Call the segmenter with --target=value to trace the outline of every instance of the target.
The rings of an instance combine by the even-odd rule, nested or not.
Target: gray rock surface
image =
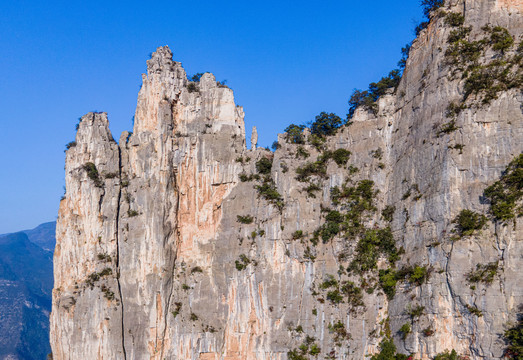
[[[467,108],[456,117],[456,131],[438,135],[438,131],[448,120],[445,116],[449,103],[462,98],[463,81],[451,75],[444,56],[450,30],[442,16],[436,16],[413,44],[403,77],[396,92],[380,97],[376,114],[361,108],[356,111],[352,124],[326,140],[328,150],[347,149],[352,153],[346,166],[328,160],[325,177],[311,177],[319,189],[308,195],[303,182],[296,180],[296,169],[316,159],[321,153],[307,142],[302,148],[311,155],[305,159],[296,155],[297,147],[280,135],[275,153],[262,149],[246,149],[243,108],[235,105],[232,90],[217,83],[212,74],[204,74],[198,82],[189,82],[180,63],[173,61],[169,47],[159,47],[150,60],[138,98],[133,134],[123,133],[118,145],[109,133],[106,113],[90,113],[81,118],[75,146],[66,152],[66,196],[60,205],[54,263],[55,271],[51,336],[54,359],[288,359],[288,352],[307,342],[307,335],[320,352],[317,358],[362,359],[379,351],[380,340],[391,334],[399,351],[425,359],[451,348],[473,359],[502,358],[504,344],[500,336],[523,300],[521,283],[523,224],[521,216],[508,226],[489,219],[486,229],[452,242],[453,220],[463,208],[487,214],[489,207],[482,197],[483,190],[497,180],[509,162],[523,151],[523,96],[520,87],[504,91],[487,106]],[[369,229],[388,226],[379,213],[389,205],[396,207],[390,226],[398,247],[405,250],[395,267],[425,266],[431,274],[421,286],[399,280],[394,298],[390,302],[377,285],[377,270],[360,277],[346,271],[356,252],[357,238],[337,235],[330,241],[314,245],[308,240],[325,221],[325,208],[335,208],[330,196],[332,186],[341,186],[348,179],[374,181],[376,212],[369,212],[363,223]],[[474,37],[480,37],[481,27],[488,23],[506,27],[519,42],[523,29],[521,1],[455,1],[445,9],[463,13]],[[339,304],[329,300],[328,290],[320,286],[331,274],[335,280],[375,284],[362,292],[363,307],[344,299]],[[284,204],[268,201],[256,190],[263,180],[240,181],[257,171],[255,163],[264,157],[273,160],[270,176]],[[501,269],[490,285],[479,284],[473,290],[465,277],[476,265],[498,261]],[[409,307],[424,306],[421,316],[412,319],[407,313]],[[410,322],[412,332],[403,337],[398,329]],[[388,261],[381,257],[377,268],[385,270]],[[471,306],[482,312],[482,317],[470,313]],[[94,164],[97,173],[89,172],[88,162]],[[462,152],[453,147],[463,143]],[[360,170],[351,175],[351,166]]]

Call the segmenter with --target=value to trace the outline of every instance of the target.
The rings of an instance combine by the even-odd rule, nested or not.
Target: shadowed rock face
[[[522,266],[522,218],[505,225],[491,218],[482,230],[452,241],[453,221],[463,208],[487,215],[489,208],[482,191],[498,179],[511,160],[523,151],[523,120],[521,87],[502,91],[487,105],[468,107],[455,116],[455,131],[439,132],[449,119],[445,117],[449,104],[463,98],[463,80],[450,74],[451,65],[445,62],[446,39],[452,30],[438,14],[414,42],[401,83],[394,93],[380,97],[376,114],[361,108],[357,110],[351,124],[327,139],[320,151],[308,143],[302,146],[310,157],[299,156],[298,146],[279,136],[280,148],[273,153],[263,149],[246,149],[242,107],[235,105],[232,90],[217,83],[212,73],[203,75],[198,83],[190,81],[167,47],[158,48],[148,63],[139,94],[133,134],[123,133],[118,144],[111,138],[106,113],[88,113],[80,122],[75,145],[66,155],[66,197],[60,204],[55,255],[55,283],[51,321],[51,340],[54,359],[288,359],[288,352],[305,343],[309,357],[352,359],[378,352],[381,339],[391,335],[399,351],[427,359],[449,348],[472,358],[501,358],[504,345],[500,339],[505,323],[513,319],[523,297],[518,275]],[[424,268],[431,274],[418,282],[412,273],[398,280],[395,297],[387,298],[378,283],[378,270],[393,269],[385,254],[379,257],[375,269],[366,272],[346,271],[363,248],[357,245],[380,229],[385,233],[389,226],[400,254],[395,269]],[[456,1],[445,10],[465,13],[465,26],[472,26],[471,39],[480,38],[483,25],[490,23],[506,27],[519,43],[523,23],[518,1]],[[314,241],[314,233],[324,224],[334,223],[332,209],[346,215],[356,200],[332,201],[331,187],[356,186],[364,180],[373,181],[370,206],[361,211],[361,225],[351,234],[345,221],[334,235]],[[347,163],[326,160],[323,175],[312,174],[306,183],[297,179],[297,171],[323,154],[340,148],[352,152]],[[498,261],[498,271],[491,284],[479,283],[471,287],[466,275],[480,265]],[[272,161],[271,169],[265,172],[255,164],[264,157]],[[396,207],[389,220],[379,214],[389,205]],[[411,333],[398,332],[406,322],[410,324]],[[423,308],[418,315],[407,314],[414,308]],[[496,56],[486,51],[481,59]]]

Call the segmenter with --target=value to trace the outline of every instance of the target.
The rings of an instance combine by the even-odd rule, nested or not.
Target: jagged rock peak
[[[162,72],[166,70],[172,71],[177,67],[181,67],[181,63],[173,61],[173,56],[172,52],[168,46],[157,47],[156,51],[151,54],[151,58],[147,62],[147,70],[149,75]]]

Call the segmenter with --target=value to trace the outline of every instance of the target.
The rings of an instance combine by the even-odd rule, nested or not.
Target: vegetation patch
[[[443,125],[441,127],[437,134],[438,136],[438,137],[444,134],[449,134],[459,129],[456,125],[456,121],[454,119]]]
[[[392,222],[394,213],[395,211],[395,206],[391,205],[387,205],[382,211],[382,213],[381,213],[384,220],[388,222]]]
[[[519,318],[517,324],[504,332],[504,338],[507,344],[504,355],[508,358],[517,360],[521,360],[523,357],[523,316],[519,313]]]
[[[82,167],[87,173],[87,175],[94,183],[96,187],[103,187],[103,182],[97,169],[95,164],[91,162],[86,162]]]
[[[305,142],[305,138],[303,134],[304,128],[305,130],[305,125],[299,125],[291,124],[284,130],[285,132],[285,139],[288,143],[295,144],[304,144]]]
[[[337,323],[329,323],[328,328],[329,332],[334,334],[334,340],[337,346],[341,346],[341,342],[344,340],[348,340],[351,338],[350,335],[346,329],[344,324],[340,321],[335,322]]]
[[[274,182],[270,176],[265,176],[261,184],[255,186],[256,190],[258,191],[258,195],[264,199],[278,208],[281,213],[284,206],[284,201],[282,196],[277,190],[276,186]]]
[[[321,348],[315,343],[316,339],[313,337],[307,335],[304,342],[300,346],[298,349],[294,349],[288,352],[287,355],[288,360],[308,360],[310,355],[316,357],[321,353]]]
[[[458,355],[456,351],[453,348],[453,350],[449,352],[448,350],[435,356],[434,359],[435,360],[465,360],[468,358],[463,356]]]
[[[357,108],[361,107],[366,110],[371,112],[376,115],[378,110],[377,100],[391,89],[395,91],[401,79],[401,75],[399,70],[393,70],[386,76],[376,83],[369,84],[368,90],[363,91],[359,90],[354,91],[349,100],[349,106],[348,119],[352,118]]]
[[[497,220],[502,221],[506,221],[523,215],[523,205],[517,206],[523,195],[523,153],[510,162],[500,179],[490,186],[485,189],[484,195],[490,202],[490,211]]]
[[[251,215],[247,215],[243,216],[237,215],[237,222],[238,222],[242,224],[252,224],[254,220],[254,219]]]
[[[267,175],[271,173],[272,165],[272,160],[269,159],[265,157],[262,157],[261,159],[256,162],[256,169],[258,173],[263,175]]]
[[[476,231],[482,229],[486,223],[487,219],[484,215],[475,212],[467,209],[463,209],[453,221],[457,225],[455,230],[459,237],[468,236],[472,235]]]
[[[311,135],[315,135],[321,137],[331,136],[335,134],[339,128],[343,125],[343,121],[340,117],[333,113],[321,112],[315,119],[311,124],[310,128],[311,132]]]
[[[523,87],[522,55],[517,52],[512,55],[507,55],[515,44],[513,36],[504,27],[487,25],[482,28],[483,36],[480,40],[472,41],[469,38],[472,28],[464,26],[464,19],[460,14],[450,13],[446,15],[445,22],[454,27],[447,39],[449,45],[445,53],[446,61],[454,73],[460,72],[464,80],[464,87],[463,96],[459,105],[455,110],[454,116],[464,109],[473,106],[478,107],[489,104],[492,100],[497,99],[499,93],[512,89],[519,89]],[[498,55],[482,61],[481,56],[489,49],[499,54]]]
[[[242,254],[239,256],[239,260],[236,260],[235,262],[235,266],[238,271],[241,271],[247,268],[248,265],[252,262],[246,255]]]
[[[349,266],[348,270],[353,271],[359,274],[376,269],[377,267],[377,261],[380,256],[386,256],[391,264],[394,264],[398,257],[398,251],[396,247],[394,238],[390,226],[383,229],[377,229],[367,230],[364,235],[359,241],[356,247],[354,259]]]
[[[404,323],[399,330],[399,332],[401,335],[403,340],[406,340],[407,337],[412,331],[410,323]]]
[[[397,349],[392,339],[386,337],[380,344],[380,352],[372,356],[370,360],[406,360],[409,356],[399,353],[397,353]]]
[[[476,269],[469,272],[466,276],[467,281],[471,283],[483,283],[487,285],[491,284],[497,274],[499,265],[497,260],[496,262],[492,262],[487,264],[477,264]]]
[[[349,159],[351,155],[351,152],[345,149],[340,148],[331,153],[331,157],[335,162],[338,166],[345,166]]]
[[[66,144],[66,150],[68,150],[73,147],[76,147],[77,144],[76,141],[72,141]]]
[[[468,311],[472,314],[478,317],[482,317],[483,315],[482,311],[480,310],[475,306],[466,304],[465,306]]]
[[[181,302],[175,302],[175,307],[174,311],[171,312],[174,318],[176,318],[179,314],[181,312],[182,304]]]

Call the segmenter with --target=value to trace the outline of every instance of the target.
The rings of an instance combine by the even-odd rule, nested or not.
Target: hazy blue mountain
[[[0,235],[0,359],[19,360],[45,359],[50,350],[49,339],[49,314],[51,310],[51,293],[53,285],[52,252],[55,241],[54,229],[56,224],[52,222],[43,224],[34,229],[10,234]]]
[[[26,230],[22,231],[27,235],[30,241],[39,246],[45,250],[54,251],[55,243],[55,236],[56,222],[48,222],[40,225],[35,228],[30,230]]]

